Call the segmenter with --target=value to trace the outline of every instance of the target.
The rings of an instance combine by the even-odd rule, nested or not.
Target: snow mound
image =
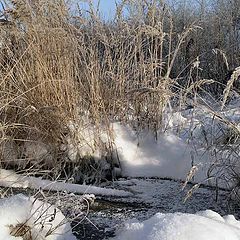
[[[7,198],[1,199],[0,202],[0,240],[21,240],[25,239],[46,240],[76,240],[75,236],[73,236],[70,225],[65,218],[59,209],[56,208],[45,202],[40,201],[31,197],[31,199],[21,194]]]
[[[64,191],[74,193],[85,194],[89,194],[109,196],[116,196],[125,197],[130,196],[133,194],[132,193],[124,191],[125,190],[118,190],[93,186],[87,185],[83,185],[67,183],[58,181],[54,181],[46,180],[40,178],[34,177],[24,176],[20,174],[16,174],[15,172],[10,170],[0,169],[0,186],[8,187],[21,188],[40,189],[44,190],[57,191]]]
[[[151,218],[143,222],[140,222],[136,220],[132,220],[126,223],[124,229],[120,230],[115,238],[111,238],[113,240],[181,240],[240,240],[240,222],[235,219],[234,216],[230,215],[225,217],[222,217],[217,213],[210,210],[206,210],[195,214],[175,213],[167,213],[169,214],[158,213]]]
[[[207,170],[211,164],[211,157],[201,150],[197,151],[192,149],[186,142],[171,131],[159,134],[159,138],[156,142],[154,135],[148,132],[143,133],[137,136],[131,127],[123,126],[118,123],[114,123],[113,128],[116,135],[115,142],[119,157],[123,176],[126,177],[164,177],[185,180],[188,173],[192,166],[197,166],[198,170],[195,176],[195,181],[201,181],[207,178]]]

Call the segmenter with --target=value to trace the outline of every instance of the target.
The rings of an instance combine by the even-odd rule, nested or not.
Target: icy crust
[[[145,221],[141,222],[136,220],[132,220],[126,223],[123,229],[118,232],[116,237],[115,237],[110,240],[180,240],[240,240],[240,222],[235,219],[234,216],[230,215],[222,217],[217,213],[210,210],[206,210],[195,214],[177,213],[167,213],[169,214],[158,213],[151,218]]]
[[[40,201],[31,197],[31,199],[21,194],[7,198],[1,199],[0,202],[0,240],[23,240],[24,238],[18,235],[22,234],[16,234],[15,233],[16,237],[11,235],[15,235],[14,234],[10,234],[12,229],[17,226],[23,225],[22,229],[24,228],[29,229],[30,239],[41,240],[76,240],[76,239],[72,232],[70,225],[59,209],[56,208],[45,202]]]

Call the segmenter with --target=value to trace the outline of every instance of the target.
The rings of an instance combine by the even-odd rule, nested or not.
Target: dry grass
[[[116,121],[131,125],[136,131],[147,129],[155,134],[157,140],[159,130],[164,130],[162,122],[166,109],[171,109],[171,105],[182,108],[188,98],[193,99],[199,94],[209,92],[216,79],[208,80],[203,73],[206,70],[201,68],[204,57],[194,39],[204,30],[194,21],[188,22],[183,28],[179,26],[179,20],[166,5],[157,2],[139,1],[134,4],[129,1],[122,1],[117,7],[117,12],[113,21],[105,22],[98,14],[90,4],[88,13],[72,13],[64,0],[53,1],[41,0],[35,1],[21,0],[15,1],[11,0],[5,5],[4,13],[5,19],[0,27],[1,34],[0,57],[0,116],[1,162],[4,167],[18,167],[22,169],[35,169],[52,170],[54,177],[59,177],[62,168],[66,166],[71,159],[67,152],[66,145],[70,143],[66,139],[71,139],[71,143],[77,150],[73,166],[79,168],[90,169],[82,159],[87,156],[81,152],[81,147],[87,146],[91,149],[91,153],[98,149],[102,158],[109,160],[113,154],[113,147],[114,137],[109,124]],[[226,103],[231,88],[239,76],[238,72],[234,72],[227,85],[222,106]],[[230,64],[224,51],[217,49],[222,61],[229,71]],[[38,148],[41,154],[30,152],[29,146]],[[86,129],[94,129],[89,140],[85,133]],[[126,8],[132,9],[127,18],[124,12]],[[108,140],[104,144],[101,137],[104,133]],[[90,168],[94,168],[98,171],[98,165],[90,164]],[[15,150],[10,153],[6,151],[10,147]],[[86,159],[92,159],[89,153]]]
[[[16,143],[21,147],[26,140],[31,142],[40,141],[46,144],[52,145],[55,150],[53,159],[57,159],[57,149],[62,140],[62,136],[66,131],[66,127],[69,120],[75,118],[79,102],[79,95],[76,78],[79,73],[77,62],[79,57],[78,52],[78,42],[76,37],[68,27],[67,20],[67,10],[64,3],[54,5],[45,0],[38,3],[30,5],[27,1],[13,1],[10,9],[6,10],[9,23],[1,27],[1,31],[5,33],[6,38],[2,39],[1,54],[1,81],[0,88],[3,100],[0,110],[1,120],[2,124],[6,126],[3,132],[6,140],[10,139]],[[24,156],[19,155],[18,158],[24,158]]]
[[[224,107],[227,101],[230,94],[230,91],[233,87],[234,82],[238,80],[240,75],[240,67],[237,67],[233,72],[230,78],[227,83],[226,87],[223,92],[223,100],[221,108],[223,110]]]
[[[24,224],[17,224],[16,226],[12,226],[12,225],[9,226],[10,230],[10,235],[16,237],[20,237],[24,240],[32,240],[31,232],[31,228],[28,226]]]
[[[63,154],[60,147],[69,131],[69,122],[77,123],[80,130],[86,128],[86,124],[93,124],[96,128],[94,135],[94,146],[106,150],[106,146],[102,146],[99,136],[104,132],[110,137],[107,145],[110,149],[113,140],[109,123],[116,120],[131,124],[138,130],[146,128],[156,133],[162,126],[163,113],[173,94],[172,89],[174,81],[171,77],[173,66],[181,47],[188,35],[195,28],[193,24],[180,34],[174,32],[174,23],[169,9],[164,5],[155,4],[151,5],[145,4],[148,13],[139,13],[140,20],[144,18],[144,22],[133,22],[131,18],[124,20],[120,9],[128,2],[119,4],[115,22],[106,24],[90,7],[90,15],[86,17],[72,15],[64,1],[53,2],[42,0],[31,2],[23,0],[11,2],[5,10],[6,21],[1,27],[2,35],[0,53],[1,57],[0,80],[1,103],[0,112],[1,126],[3,126],[2,137],[5,141],[15,144],[18,149],[17,157],[27,162],[25,166],[31,161],[24,151],[24,142],[40,142],[51,146],[52,162],[51,166],[55,166]],[[80,141],[77,137],[76,144]]]

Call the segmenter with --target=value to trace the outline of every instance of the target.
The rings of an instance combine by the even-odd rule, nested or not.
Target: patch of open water
[[[131,219],[136,218],[141,221],[149,218],[158,212],[166,213],[173,212],[194,213],[198,211],[209,209],[217,212],[222,215],[232,214],[238,219],[240,219],[240,206],[230,200],[229,191],[219,190],[217,198],[214,189],[209,187],[203,186],[197,189],[185,203],[184,200],[187,192],[193,185],[189,183],[184,191],[182,191],[182,182],[166,179],[122,179],[122,180],[106,184],[103,186],[129,191],[134,194],[130,197],[98,197],[88,210],[82,211],[84,207],[84,202],[82,196],[73,194],[61,193],[44,192],[45,196],[39,196],[50,203],[55,204],[61,209],[65,216],[71,219],[75,216],[79,216],[72,223],[73,231],[79,240],[100,240],[107,239],[114,236],[115,232],[127,221]],[[27,195],[32,195],[36,194],[33,190],[14,189],[8,194],[17,193],[23,193]],[[87,217],[83,216],[88,211]]]
[[[118,198],[114,197],[97,199],[95,203],[91,207],[88,216],[89,220],[85,220],[74,230],[79,240],[102,240],[114,236],[115,231],[119,229],[127,221],[133,218],[136,218],[141,221],[149,218],[158,212],[176,212],[193,213],[208,209],[215,211],[222,215],[233,214],[238,220],[240,216],[240,208],[230,200],[228,191],[222,190],[218,191],[217,202],[214,189],[207,187],[201,187],[194,192],[191,198],[190,198],[184,203],[184,198],[186,197],[186,193],[192,186],[190,183],[184,191],[181,190],[182,184],[181,182],[163,179],[130,179],[115,182],[109,185],[115,188],[127,190],[134,193],[133,197],[123,198]]]

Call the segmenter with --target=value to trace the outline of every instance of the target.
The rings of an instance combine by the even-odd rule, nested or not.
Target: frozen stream
[[[201,210],[211,209],[222,215],[233,214],[238,220],[240,216],[240,210],[229,198],[229,192],[220,190],[216,202],[216,195],[213,189],[206,187],[201,187],[193,193],[192,197],[186,201],[186,203],[183,202],[187,192],[192,186],[190,183],[184,191],[180,190],[183,184],[177,181],[158,179],[136,179],[124,180],[118,181],[113,184],[109,184],[109,186],[130,191],[135,194],[130,198],[104,198],[98,199],[91,207],[88,216],[89,221],[85,220],[75,229],[78,239],[88,239],[97,240],[106,239],[111,236],[114,236],[115,230],[119,229],[123,223],[132,218],[136,218],[139,220],[144,220],[159,212],[175,212],[194,213]]]
[[[183,192],[181,182],[167,179],[123,179],[120,181],[110,182],[102,186],[128,191],[134,194],[130,197],[98,197],[93,204],[89,207],[89,211],[83,209],[86,204],[81,195],[68,194],[63,192],[44,192],[38,191],[37,193],[26,189],[11,189],[16,193],[24,193],[27,195],[35,196],[41,200],[45,200],[61,209],[63,213],[67,218],[72,219],[76,217],[75,221],[72,223],[73,231],[79,240],[102,240],[114,236],[115,231],[119,229],[126,221],[135,218],[141,221],[149,218],[158,212],[167,213],[179,212],[188,213],[195,213],[202,210],[210,209],[218,213],[223,216],[229,214],[233,214],[238,220],[240,217],[240,207],[235,204],[230,198],[230,192],[219,189],[217,197],[215,189],[203,186],[196,190],[191,197],[184,203],[183,201],[188,190],[192,188],[193,184],[188,184]],[[88,211],[87,218],[83,217]]]

